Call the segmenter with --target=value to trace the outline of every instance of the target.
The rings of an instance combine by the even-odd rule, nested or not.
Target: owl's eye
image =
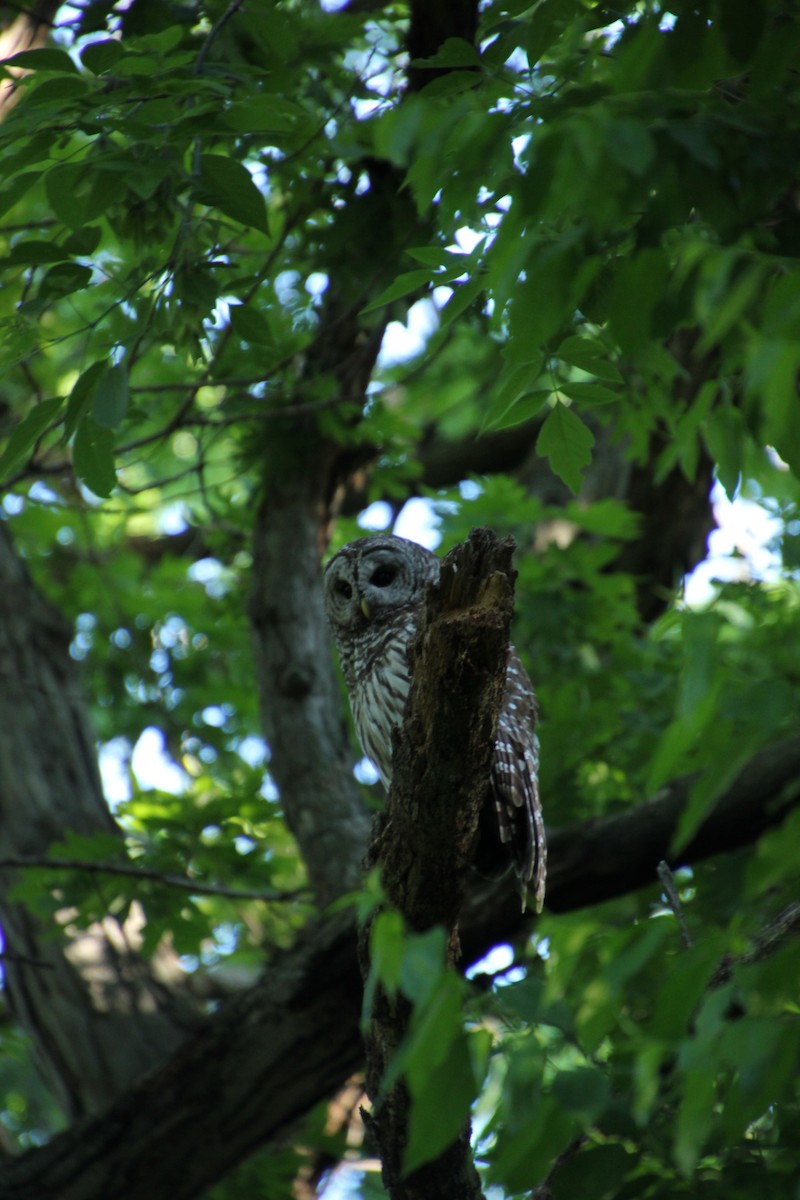
[[[345,580],[339,579],[334,586],[334,589],[339,596],[348,600],[352,597],[352,586]]]
[[[396,568],[388,564],[384,564],[377,567],[370,579],[370,583],[374,586],[382,588],[387,586],[393,582],[396,577]]]

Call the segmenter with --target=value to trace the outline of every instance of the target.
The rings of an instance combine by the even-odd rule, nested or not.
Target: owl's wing
[[[533,888],[536,912],[541,911],[544,899],[546,866],[546,841],[538,785],[538,740],[536,734],[537,706],[533,688],[515,650],[510,647],[504,701],[498,723],[491,777],[492,793],[496,809],[500,840],[508,847],[518,879],[524,911],[527,887]]]

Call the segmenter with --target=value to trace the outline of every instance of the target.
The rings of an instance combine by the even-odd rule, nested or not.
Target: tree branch
[[[132,863],[116,863],[69,859],[49,859],[45,857],[6,857],[0,858],[0,869],[41,869],[51,871],[65,871],[92,874],[120,876],[142,881],[156,882],[160,886],[187,891],[199,895],[207,895],[230,899],[255,900],[266,902],[284,902],[294,900],[303,895],[309,895],[309,888],[300,888],[287,891],[236,888],[200,881],[189,877],[163,873],[154,869],[140,867]]]
[[[80,1123],[46,1145],[0,1166],[0,1193],[4,1200],[36,1200],[44,1194],[65,1200],[187,1200],[223,1176],[257,1146],[282,1134],[288,1125],[332,1093],[361,1064],[363,1053],[359,1029],[361,990],[354,924],[347,913],[306,929],[294,949],[275,957],[262,983],[225,1003],[163,1068],[123,1096],[101,1117]],[[656,886],[658,862],[666,856],[673,866],[688,864],[753,842],[800,803],[800,735],[757,753],[723,797],[682,854],[668,858],[668,847],[690,787],[690,780],[674,784],[656,799],[610,819],[550,832],[548,906],[554,911],[566,911],[631,891],[646,884]],[[497,941],[511,937],[532,919],[521,915],[515,892],[507,881],[477,888],[461,918],[459,930],[464,964],[477,960]],[[795,934],[799,925],[794,908],[775,937]]]

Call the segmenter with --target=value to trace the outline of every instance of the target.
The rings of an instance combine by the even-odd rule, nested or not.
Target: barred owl
[[[392,732],[402,721],[411,683],[407,652],[415,637],[419,612],[429,584],[438,581],[441,562],[434,554],[417,544],[392,535],[373,535],[349,543],[330,560],[325,573],[326,612],[339,652],[356,728],[364,753],[372,760],[387,790],[392,778]],[[476,866],[483,875],[497,876],[514,864],[524,909],[528,886],[532,887],[538,912],[544,897],[546,848],[538,788],[538,740],[536,734],[537,704],[531,683],[513,646],[509,648],[503,704],[498,723],[488,798],[481,817]]]

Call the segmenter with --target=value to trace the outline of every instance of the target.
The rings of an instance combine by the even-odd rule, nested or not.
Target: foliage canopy
[[[197,979],[252,973],[301,936],[318,900],[338,895],[335,862],[312,868],[302,834],[302,780],[281,776],[288,743],[274,706],[291,708],[306,684],[276,681],[253,648],[256,594],[267,610],[285,592],[299,621],[320,556],[369,527],[392,524],[412,497],[426,500],[444,550],[481,524],[515,536],[519,547],[515,638],[542,702],[542,788],[549,825],[582,828],[692,779],[670,846],[680,909],[657,881],[584,908],[568,904],[513,932],[472,982],[444,968],[441,932],[408,933],[398,912],[383,910],[372,928],[373,981],[413,1005],[409,1036],[396,1065],[413,1095],[407,1166],[438,1156],[472,1112],[476,1157],[492,1196],[527,1195],[546,1179],[557,1198],[795,1197],[800,1142],[797,907],[799,814],[731,853],[687,861],[680,857],[754,755],[797,733],[800,704],[800,212],[798,194],[800,17],[784,0],[489,1],[482,5],[258,3],[91,3],[61,10],[51,39],[5,62],[18,91],[0,126],[0,474],[3,522],[39,589],[67,618],[125,848],[115,835],[63,830],[38,856],[139,867],[140,875],[30,869],[17,874],[13,895],[47,925],[68,902],[84,924],[143,908],[142,955],[166,939]],[[746,558],[697,605],[685,602],[682,578],[702,557],[716,506],[738,497],[770,514],[769,570],[754,576]],[[314,1109],[295,1145],[262,1153],[216,1186],[215,1198],[284,1196],[315,1155],[357,1156]],[[63,1122],[34,1079],[25,1037],[12,1033],[4,1062],[2,1126],[19,1147],[34,1147]],[[263,574],[270,538],[307,548],[305,578],[289,562]],[[377,791],[352,744],[345,785],[372,809]],[[162,771],[154,787],[133,747],[160,736]],[[349,1195],[383,1195],[375,1176],[365,1173]],[[360,895],[364,912],[375,902],[374,879]],[[166,885],[178,874],[207,892]]]

